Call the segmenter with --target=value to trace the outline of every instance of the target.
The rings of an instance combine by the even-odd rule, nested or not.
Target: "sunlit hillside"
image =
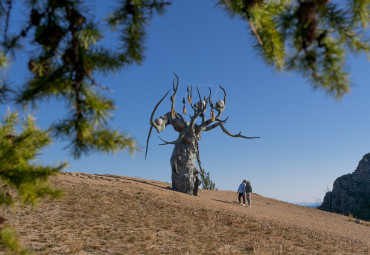
[[[53,201],[43,201],[34,208],[29,207],[23,208],[18,207],[5,209],[5,215],[18,233],[22,244],[35,254],[249,254],[358,254],[369,255],[370,227],[368,222],[356,222],[353,218],[274,200],[253,194],[251,208],[241,206],[236,203],[236,192],[226,191],[200,191],[198,198],[171,190],[170,183],[119,176],[97,175],[74,173],[64,173],[53,179],[52,183],[64,192],[64,197]]]

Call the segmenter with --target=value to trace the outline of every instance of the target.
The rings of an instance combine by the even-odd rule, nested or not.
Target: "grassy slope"
[[[167,189],[171,184],[125,177],[81,174],[62,174],[52,181],[56,186],[64,191],[64,198],[51,201],[44,201],[33,209],[28,207],[5,210],[5,215],[17,230],[23,244],[36,254],[296,254],[369,254],[370,228],[367,224],[356,224],[347,217],[282,202],[253,194],[252,208],[242,207],[235,203],[237,193],[229,191],[201,191],[198,197],[190,196]]]

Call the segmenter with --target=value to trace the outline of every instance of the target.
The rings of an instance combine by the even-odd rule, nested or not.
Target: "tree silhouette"
[[[216,187],[215,183],[212,180],[210,176],[210,173],[205,171],[206,170],[201,168],[199,172],[201,178],[200,182],[201,180],[202,189],[207,190],[217,190]]]
[[[212,91],[209,87],[209,96],[202,99],[198,87],[196,91],[200,100],[193,104],[192,86],[187,88],[188,95],[187,100],[190,107],[193,111],[192,115],[189,114],[189,122],[180,114],[175,109],[175,102],[179,84],[179,79],[176,73],[173,82],[173,94],[171,97],[171,110],[162,116],[153,120],[154,115],[158,107],[169,93],[171,89],[164,95],[154,108],[150,118],[150,128],[147,140],[146,155],[148,150],[149,141],[153,127],[159,132],[163,131],[169,124],[173,127],[175,131],[179,133],[178,139],[170,142],[164,140],[160,138],[164,143],[160,145],[174,145],[173,153],[170,160],[172,172],[172,189],[197,196],[198,187],[201,183],[198,177],[199,170],[196,168],[195,159],[197,160],[199,167],[202,172],[202,167],[199,155],[199,141],[203,132],[206,132],[214,129],[220,127],[223,132],[231,137],[249,139],[260,138],[258,137],[248,137],[241,134],[241,131],[237,134],[233,134],[228,131],[224,125],[229,117],[221,121],[220,117],[226,106],[226,99],[227,95],[225,90],[220,84],[220,88],[224,94],[224,99],[218,101],[214,104],[212,100]],[[186,105],[186,101],[183,97],[183,114],[187,114]],[[207,120],[205,113],[208,107],[210,108],[210,116]],[[201,122],[196,123],[199,117]],[[214,114],[216,110],[217,115]]]

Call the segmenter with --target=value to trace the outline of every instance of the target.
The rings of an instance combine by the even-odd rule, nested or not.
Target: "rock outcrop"
[[[366,220],[370,220],[370,152],[369,154],[364,155],[357,168],[353,173],[344,175],[336,179],[333,185],[333,190],[326,193],[322,204],[319,209],[327,211],[345,214],[351,213],[354,217]]]

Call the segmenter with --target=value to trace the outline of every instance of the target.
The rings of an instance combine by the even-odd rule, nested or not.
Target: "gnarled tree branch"
[[[240,131],[238,134],[233,134],[228,131],[224,126],[222,122],[219,122],[220,125],[219,125],[221,128],[223,132],[232,137],[237,138],[252,139],[259,138],[261,137],[248,137],[243,135],[242,136]]]
[[[173,120],[176,116],[175,105],[175,101],[178,88],[179,84],[179,79],[176,73],[174,73],[175,75],[175,77],[173,81],[173,89],[174,93],[172,97],[171,98],[172,105],[171,106],[171,116]],[[175,80],[177,80],[177,85],[175,85]]]
[[[168,94],[171,90],[168,90],[168,91],[160,100],[156,105],[150,117],[150,126],[151,124],[147,139],[146,146],[145,159],[146,159],[148,148],[150,138],[153,127],[154,126],[156,125],[153,120],[153,117],[157,109],[160,104]]]

